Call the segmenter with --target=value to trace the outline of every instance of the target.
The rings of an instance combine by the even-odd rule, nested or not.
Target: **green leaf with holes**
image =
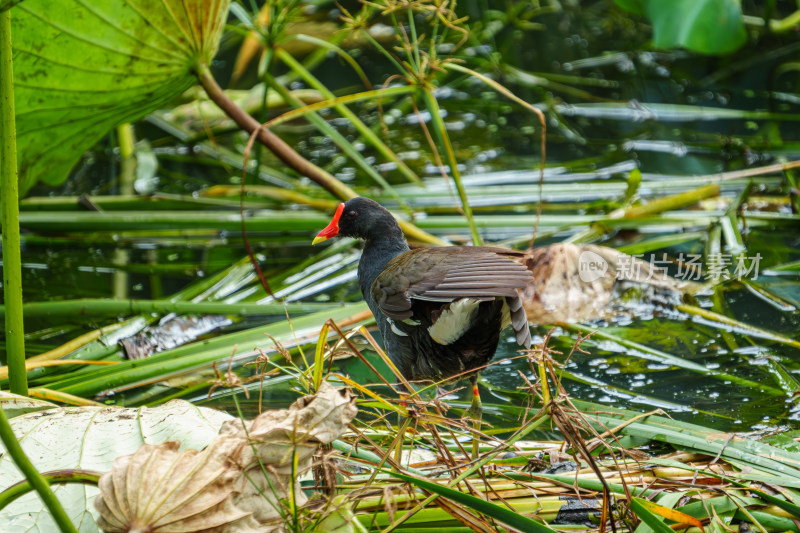
[[[672,48],[684,48],[706,54],[718,55],[734,52],[745,43],[747,37],[739,0],[616,0],[617,5],[633,13],[645,16],[653,25],[653,45],[657,48],[665,49]]]
[[[201,64],[209,64],[216,52],[231,0],[164,0],[157,2],[146,0],[27,0],[12,8],[13,68],[14,72],[20,188],[24,192],[39,180],[49,184],[61,183],[82,154],[118,124],[135,120],[172,100],[193,84],[195,68]]]

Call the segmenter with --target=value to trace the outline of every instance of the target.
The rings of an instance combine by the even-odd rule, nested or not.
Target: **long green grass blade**
[[[553,533],[555,530],[548,526],[530,519],[510,509],[430,481],[396,472],[384,472],[425,490],[448,498],[469,508],[496,519],[521,531],[535,533]]]
[[[578,400],[572,401],[590,423],[595,424],[604,431],[621,425],[620,431],[624,434],[634,435],[715,456],[718,455],[732,461],[738,461],[753,468],[776,475],[782,475],[800,481],[800,454],[787,451],[750,439],[736,439],[734,434],[723,433],[692,424],[654,415],[626,424],[621,423],[642,414],[629,411],[619,410]]]
[[[76,378],[69,378],[50,384],[49,388],[80,396],[89,397],[111,389],[127,386],[147,380],[166,379],[171,376],[209,365],[214,361],[222,360],[230,356],[231,349],[238,345],[243,353],[251,353],[257,346],[267,352],[273,349],[269,334],[287,346],[293,344],[295,338],[309,340],[315,337],[320,328],[319,324],[323,323],[329,318],[338,321],[352,316],[366,309],[366,305],[361,303],[343,306],[332,310],[313,313],[293,320],[291,325],[284,321],[210,339],[199,345],[190,345],[162,352],[144,360],[126,361],[112,367],[91,372]]]
[[[363,138],[387,159],[395,163],[401,173],[410,181],[419,185],[423,184],[418,176],[363,122],[360,118],[343,104],[337,103],[333,105],[338,113],[349,120]],[[335,95],[329,90],[315,77],[296,60],[284,50],[279,49],[276,54],[287,66],[296,72],[312,87],[321,92],[324,98],[335,101]],[[413,91],[417,89],[409,88]]]
[[[648,525],[651,530],[657,533],[674,533],[672,529],[667,526],[662,519],[662,518],[650,511],[648,507],[641,498],[633,497],[630,504],[630,508],[642,521]],[[638,527],[635,533],[643,533]]]
[[[593,338],[612,340],[622,345],[636,350],[638,356],[654,361],[668,364],[717,379],[734,382],[743,386],[759,389],[767,393],[779,395],[783,393],[781,390],[764,384],[722,372],[718,372],[696,363],[627,339],[600,329],[592,328],[578,324],[564,324],[566,329],[586,334],[591,333]]]
[[[318,107],[330,107],[326,101],[321,104],[301,107],[295,111],[300,113],[322,133],[328,137],[370,177],[397,200],[403,202],[402,198],[395,192],[393,188],[386,180],[365,158],[350,141],[317,113],[313,110]],[[271,78],[270,86],[295,106],[301,106],[300,102],[293,97],[290,92]],[[343,103],[338,106],[344,108]],[[336,107],[335,103],[330,105]]]

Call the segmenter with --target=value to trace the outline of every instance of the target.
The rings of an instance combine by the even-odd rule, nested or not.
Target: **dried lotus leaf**
[[[308,498],[300,488],[299,477],[311,468],[313,455],[321,444],[328,444],[340,436],[357,413],[354,396],[345,389],[337,389],[323,381],[317,394],[298,399],[286,410],[264,412],[247,425],[252,446],[243,447],[238,458],[240,465],[249,470],[248,477],[250,481],[242,493],[233,496],[240,508],[253,509],[255,519],[262,524],[275,521],[274,508],[263,504],[264,497],[288,497],[290,489],[294,491],[296,505],[303,505]],[[237,421],[231,421],[220,431],[232,430]],[[259,462],[268,466],[266,473],[261,470]],[[265,531],[282,530],[281,524]],[[292,462],[297,454],[297,465],[293,472]],[[246,434],[239,423],[239,431]]]
[[[111,472],[102,475],[100,482],[101,496],[96,497],[95,506],[101,516],[98,524],[106,532],[145,531],[163,533],[174,531],[207,531],[248,518],[251,513],[237,509],[230,499],[232,493],[241,491],[242,483],[241,470],[228,459],[243,443],[238,439],[222,439],[218,438],[203,451],[189,450],[178,452],[179,443],[169,442],[158,445],[144,445],[134,454],[116,459]]]
[[[297,400],[288,410],[262,412],[254,421],[244,424],[239,419],[226,422],[215,439],[201,452],[190,450],[179,452],[178,442],[142,446],[133,454],[115,459],[111,472],[102,475],[100,482],[101,495],[96,498],[95,505],[101,516],[98,523],[105,532],[147,531],[151,533],[194,532],[243,533],[254,531],[265,533],[286,530],[281,507],[294,494],[294,502],[300,506],[308,499],[299,486],[298,476],[311,468],[313,455],[321,444],[327,444],[341,435],[357,413],[354,396],[323,381],[318,394]],[[296,471],[291,470],[295,455],[298,459]]]
[[[245,469],[250,467],[246,465],[257,465],[256,454],[262,463],[270,464],[277,472],[290,475],[294,455],[299,455],[300,473],[304,467],[310,468],[310,460],[320,444],[328,444],[339,437],[357,413],[353,396],[344,389],[338,390],[324,381],[317,394],[298,399],[286,410],[277,410],[264,412],[247,425],[247,433],[243,428],[240,420],[227,421],[220,430],[222,434],[236,434],[249,435],[252,446],[243,448],[237,460]]]

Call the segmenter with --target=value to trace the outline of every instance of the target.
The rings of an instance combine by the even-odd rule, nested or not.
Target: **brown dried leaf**
[[[311,468],[313,457],[320,445],[328,444],[340,436],[357,413],[354,396],[345,389],[336,389],[324,380],[317,395],[300,398],[290,406],[288,410],[264,412],[247,425],[250,438],[250,445],[243,447],[234,459],[248,474],[249,479],[254,482],[247,485],[243,493],[235,497],[238,507],[254,509],[254,517],[261,523],[275,520],[277,501],[264,505],[264,493],[269,501],[273,495],[283,499],[289,496],[288,487],[294,489],[296,505],[303,505],[308,499],[300,488],[299,477]],[[235,434],[244,435],[240,420],[233,420],[221,427],[221,435],[229,431]],[[294,455],[298,455],[298,463],[293,479],[292,464]],[[270,466],[268,474],[264,474],[260,467],[259,461]],[[273,490],[280,486],[284,493],[276,495]]]
[[[124,532],[138,530],[157,532],[178,531],[226,531],[226,529],[215,529],[248,518],[252,513],[235,508],[229,496],[242,490],[241,471],[226,458],[245,444],[239,439],[217,438],[202,453],[192,449],[178,453],[179,443],[174,441],[155,445],[144,445],[132,455],[121,457],[115,461],[111,472],[102,476],[100,481],[101,497],[96,498],[95,505],[101,515],[99,526],[107,532]]]
[[[339,437],[356,414],[355,399],[347,390],[338,390],[324,381],[318,394],[298,399],[288,410],[268,411],[244,425],[238,419],[225,424],[216,438],[201,452],[194,450],[179,451],[179,442],[168,442],[158,445],[143,445],[134,454],[116,458],[111,471],[102,476],[99,486],[101,494],[94,502],[100,514],[99,525],[106,532],[147,531],[154,533],[203,531],[227,533],[255,531],[264,532],[283,531],[282,501],[294,494],[294,501],[301,506],[306,500],[297,478],[310,468],[313,455],[321,444],[327,444]],[[299,455],[297,470],[292,471],[293,457]]]

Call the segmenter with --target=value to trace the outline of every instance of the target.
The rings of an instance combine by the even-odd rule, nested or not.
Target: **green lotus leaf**
[[[21,192],[40,180],[51,185],[63,182],[80,156],[116,125],[137,119],[167,103],[194,83],[196,66],[210,63],[218,47],[230,0],[164,0],[157,2],[146,0],[27,0],[12,9],[13,58],[17,128],[17,143]]]
[[[653,25],[653,46],[664,49],[681,47],[705,54],[725,54],[733,52],[743,45],[747,37],[739,0],[616,0],[617,5],[633,13],[646,16]]]
[[[18,3],[22,1],[23,0],[0,0],[0,12],[4,11],[11,8],[12,7]]]

